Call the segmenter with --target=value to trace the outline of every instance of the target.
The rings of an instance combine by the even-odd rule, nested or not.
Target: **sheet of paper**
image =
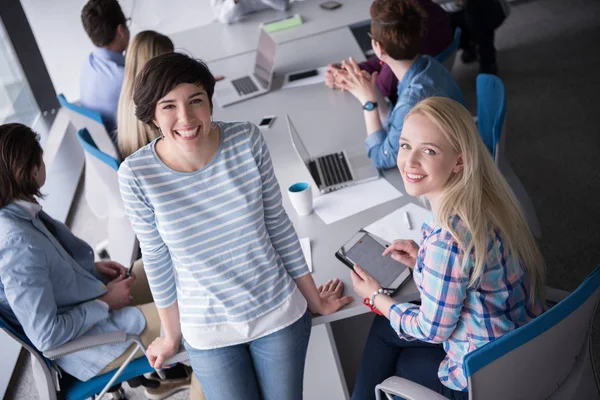
[[[313,272],[312,261],[311,249],[310,244],[310,239],[308,238],[303,238],[299,239],[302,250],[303,253],[309,269],[311,273]]]
[[[391,243],[394,239],[400,239],[413,240],[419,244],[422,240],[421,227],[423,223],[431,217],[431,211],[424,208],[418,205],[410,203],[404,206],[399,209],[364,228],[367,232],[371,233]],[[405,221],[404,212],[408,213],[409,218],[411,225],[411,229],[408,228]]]
[[[381,178],[374,181],[364,183],[349,187],[319,196],[315,198],[313,203],[314,211],[322,219],[325,224],[329,224],[371,208],[402,196],[402,193],[399,191],[385,179]]]

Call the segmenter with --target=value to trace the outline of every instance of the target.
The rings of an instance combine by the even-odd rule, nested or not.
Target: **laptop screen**
[[[295,128],[293,124],[289,115],[286,116],[293,147],[304,163],[307,166],[310,160],[310,156],[303,142]]]
[[[255,64],[254,76],[257,78],[264,89],[268,88],[271,79],[275,61],[276,44],[272,37],[268,33],[261,29],[259,39]]]

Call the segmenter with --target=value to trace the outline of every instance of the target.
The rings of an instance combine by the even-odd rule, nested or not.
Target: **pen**
[[[404,212],[404,220],[407,227],[410,231],[412,229],[411,224],[410,218],[409,217],[408,212]]]

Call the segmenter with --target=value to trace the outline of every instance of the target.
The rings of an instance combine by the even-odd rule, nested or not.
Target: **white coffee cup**
[[[299,182],[292,185],[288,188],[288,194],[291,202],[298,215],[304,216],[305,215],[309,215],[313,210],[313,197],[311,188],[309,183],[303,182]]]

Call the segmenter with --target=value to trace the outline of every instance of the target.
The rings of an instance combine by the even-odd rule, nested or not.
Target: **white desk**
[[[246,53],[255,51],[258,44],[258,26],[262,23],[298,14],[303,18],[304,23],[296,27],[273,33],[273,37],[278,44],[336,29],[369,19],[369,11],[370,3],[363,0],[338,0],[343,6],[335,10],[328,11],[318,7],[324,0],[307,0],[292,3],[290,9],[283,13],[275,10],[266,10],[249,15],[238,23],[230,25],[222,24],[216,21],[204,26],[176,33],[170,36],[177,50],[187,50],[197,57],[210,62]]]
[[[274,87],[271,93],[224,108],[215,107],[214,114],[216,119],[228,121],[251,121],[257,123],[263,115],[274,114],[277,118],[271,128],[264,133],[272,158],[276,175],[282,190],[284,205],[300,237],[311,237],[314,280],[319,284],[333,278],[340,278],[346,286],[348,294],[354,295],[355,301],[335,314],[314,319],[305,372],[305,399],[348,399],[348,391],[337,348],[341,353],[352,352],[357,353],[349,359],[359,360],[369,322],[368,318],[357,322],[360,326],[355,327],[363,333],[351,338],[344,331],[334,336],[331,323],[367,313],[368,309],[362,303],[362,299],[355,295],[352,289],[349,269],[335,258],[334,252],[346,242],[355,232],[404,205],[415,200],[408,195],[326,226],[315,213],[301,218],[294,211],[285,192],[290,184],[308,178],[308,173],[295,153],[291,144],[284,114],[289,114],[303,140],[311,153],[339,150],[341,142],[350,153],[366,151],[363,141],[365,137],[365,126],[360,106],[350,94],[331,90],[322,85],[316,85],[279,91],[284,73],[295,70],[320,66],[350,56],[362,61],[364,57],[348,27],[334,30],[282,44],[277,49]],[[227,59],[209,63],[211,70],[233,77],[250,71],[254,61],[255,53],[251,52]],[[399,300],[413,300],[418,298],[418,292],[411,279],[399,292]],[[404,193],[402,181],[397,169],[385,172],[385,178]],[[343,341],[344,347],[339,346]]]

